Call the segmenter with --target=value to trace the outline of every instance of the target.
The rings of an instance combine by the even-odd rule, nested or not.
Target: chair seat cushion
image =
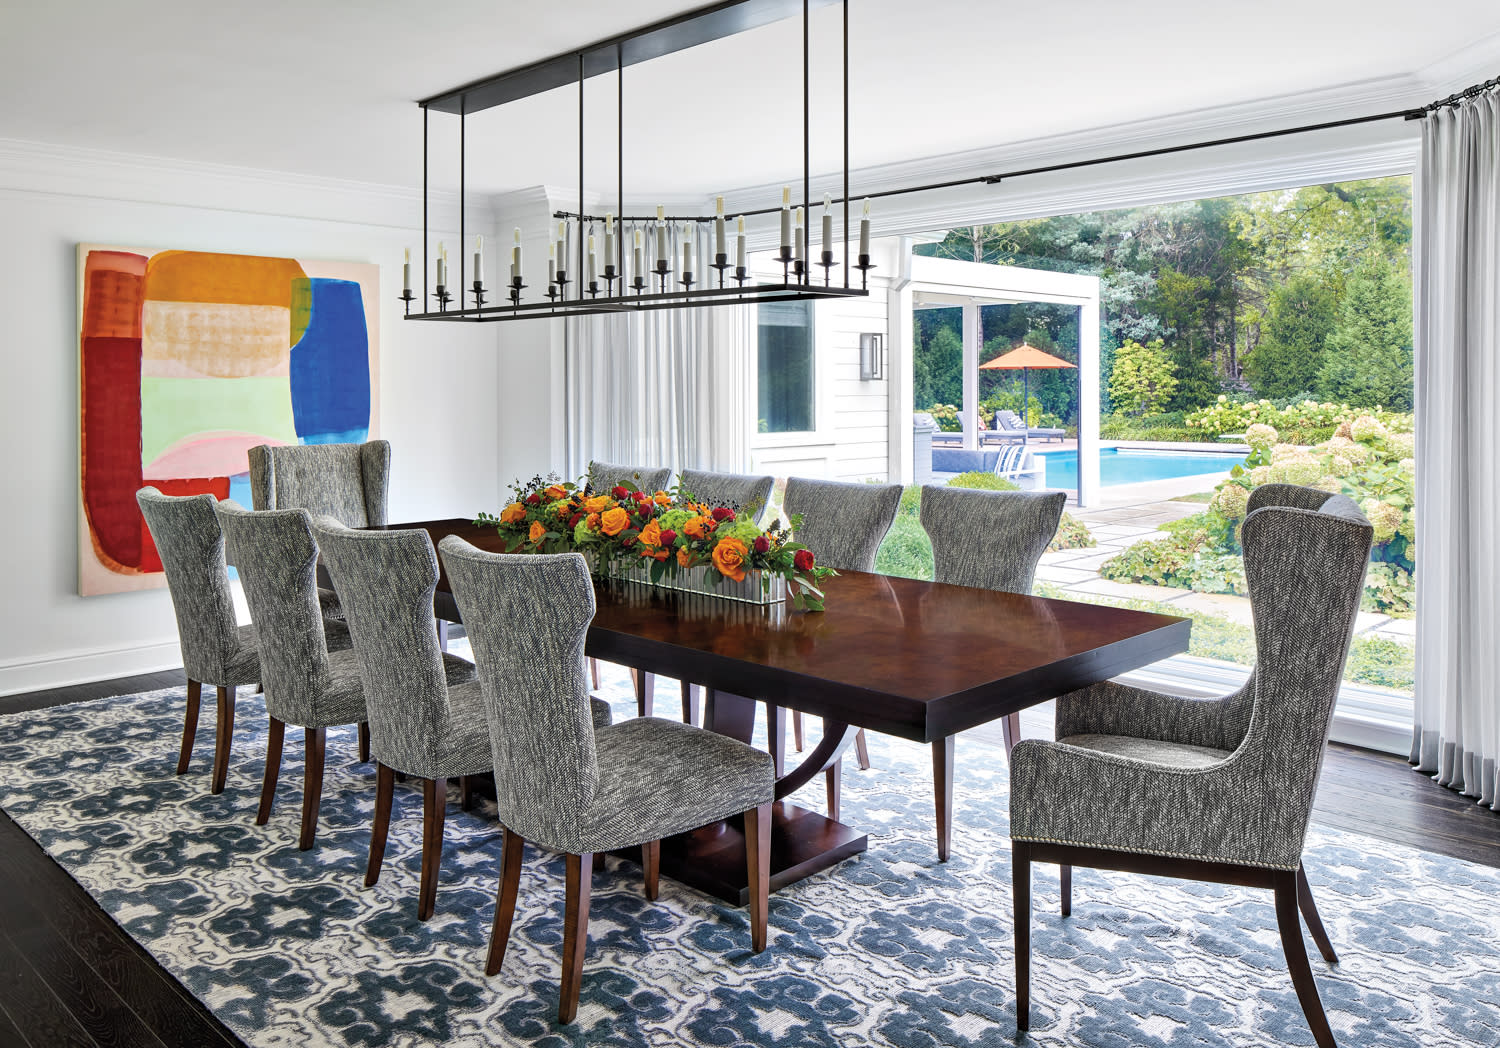
[[[1079,734],[1057,740],[1063,744],[1103,752],[1126,758],[1146,761],[1171,768],[1184,769],[1209,767],[1231,756],[1231,751],[1193,745],[1117,735]]]
[[[583,833],[582,851],[597,852],[644,843],[711,823],[773,801],[775,788],[774,769],[771,755],[719,734],[672,721],[650,717],[630,719],[595,731],[600,779]]]

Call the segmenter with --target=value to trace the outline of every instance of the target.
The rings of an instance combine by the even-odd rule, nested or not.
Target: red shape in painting
[[[147,478],[143,483],[155,487],[165,495],[176,496],[185,496],[209,493],[219,500],[228,499],[231,482],[228,477],[178,479],[173,478],[157,479]],[[159,555],[143,517],[137,514],[141,547],[141,571],[149,573],[163,571]]]

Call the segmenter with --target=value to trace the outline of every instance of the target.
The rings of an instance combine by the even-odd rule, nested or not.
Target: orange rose
[[[661,546],[661,530],[657,521],[653,519],[640,531],[639,540],[643,546],[654,548]]]
[[[598,531],[600,526],[600,515],[597,513],[589,513],[585,521],[586,527],[592,531]]]
[[[547,531],[546,527],[539,521],[534,521],[531,526],[529,534],[529,538],[532,543],[540,543]]]
[[[683,530],[690,538],[699,539],[707,537],[709,531],[713,526],[710,518],[701,515],[688,519],[683,526]]]
[[[525,508],[521,503],[517,502],[511,504],[504,509],[500,515],[500,522],[508,524],[515,523],[523,519],[525,515]]]
[[[735,581],[742,581],[745,577],[744,565],[749,556],[749,549],[742,540],[732,537],[728,537],[719,541],[712,551],[712,560],[715,568],[722,574]]]
[[[663,491],[657,491],[653,497],[656,504],[660,506],[669,506],[672,501],[671,495]]]
[[[651,554],[654,559],[660,562],[666,561],[670,556],[670,552],[666,550],[658,550]]]
[[[608,495],[598,495],[586,500],[584,504],[586,511],[592,514],[596,514],[601,513],[611,506],[613,501]]]
[[[551,500],[558,500],[564,498],[567,493],[566,489],[560,485],[551,485],[544,489],[544,496]]]
[[[677,562],[680,567],[685,568],[691,567],[691,555],[688,549],[684,547],[677,550]]]
[[[600,516],[600,522],[601,530],[607,535],[611,537],[618,535],[630,525],[630,518],[628,512],[622,508],[616,507],[603,512]]]

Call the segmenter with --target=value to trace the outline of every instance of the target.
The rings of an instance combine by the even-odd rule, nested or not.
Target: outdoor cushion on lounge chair
[[[1007,409],[997,411],[994,424],[997,431],[1005,433],[1023,434],[1030,438],[1044,438],[1055,439],[1060,442],[1065,436],[1065,430],[1060,428],[1027,427],[1015,413]]]
[[[1044,469],[1023,445],[1017,444],[1005,448],[972,450],[968,449],[934,447],[932,451],[932,469],[934,473],[991,472],[1029,488],[1038,485],[1044,473]]]

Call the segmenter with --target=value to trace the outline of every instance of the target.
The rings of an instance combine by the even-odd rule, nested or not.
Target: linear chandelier
[[[833,239],[833,200],[825,195],[822,219],[822,248],[816,261],[811,257],[810,11],[841,0],[729,0],[469,84],[419,102],[423,110],[423,267],[421,300],[413,294],[408,249],[401,297],[409,320],[485,322],[780,301],[867,296],[870,249],[869,201],[864,202],[857,255],[851,260],[849,233],[849,0],[842,0],[843,146],[842,253]],[[628,66],[790,17],[800,8],[803,33],[803,174],[800,206],[794,207],[790,185],[783,188],[780,211],[779,282],[756,279],[747,266],[744,215],[735,220],[735,253],[731,263],[723,196],[717,197],[713,215],[667,216],[660,206],[655,217],[588,214],[585,208],[585,81],[612,72],[617,76],[617,201],[624,202],[624,70]],[[525,301],[520,228],[516,229],[503,297],[509,304],[485,304],[493,295],[484,282],[482,238],[476,238],[472,270],[466,271],[461,247],[456,285],[450,284],[447,252],[440,242],[435,258],[434,289],[428,289],[428,113],[434,110],[459,116],[459,245],[466,241],[465,132],[468,115],[576,82],[578,94],[579,210],[556,213],[556,241],[549,230],[548,284],[544,291]],[[712,226],[713,261],[695,257],[695,241]],[[596,252],[602,234],[603,256]]]

